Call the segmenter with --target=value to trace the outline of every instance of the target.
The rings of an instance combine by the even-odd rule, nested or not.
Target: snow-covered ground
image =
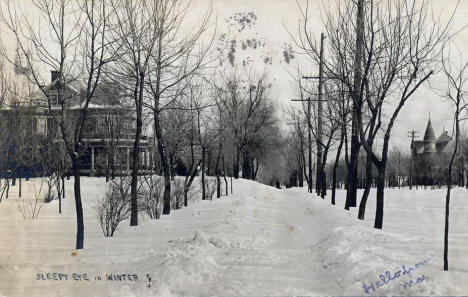
[[[325,201],[300,189],[280,190],[243,179],[234,181],[234,194],[220,199],[194,202],[188,207],[154,221],[140,216],[139,227],[129,227],[125,221],[112,239],[103,237],[95,215],[95,200],[106,190],[105,180],[96,178],[83,178],[83,200],[85,219],[85,250],[74,251],[76,225],[72,195],[72,181],[67,181],[67,197],[63,202],[63,213],[58,216],[58,200],[44,205],[37,220],[23,219],[17,208],[17,186],[11,188],[10,199],[0,202],[0,296],[148,296],[215,295],[219,296],[266,295],[366,295],[365,284],[370,295],[466,295],[468,291],[468,226],[467,218],[468,208],[467,191],[455,189],[451,207],[450,242],[450,272],[442,272],[443,225],[445,190],[386,190],[384,231],[372,229],[374,214],[374,192],[370,197],[365,221],[358,221],[356,208],[349,212],[343,210],[345,192],[339,190],[336,207],[329,204],[329,196]],[[33,186],[37,181],[23,182],[23,200],[31,196]],[[116,275],[122,280],[115,280]]]

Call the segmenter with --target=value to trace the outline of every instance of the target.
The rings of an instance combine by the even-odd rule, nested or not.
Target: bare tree
[[[305,155],[306,146],[305,131],[307,127],[307,122],[302,115],[302,110],[295,108],[290,108],[284,111],[287,114],[289,122],[288,123],[291,128],[287,136],[285,141],[288,148],[285,153],[289,172],[296,176],[299,187],[303,187],[304,174],[308,183],[306,168]]]
[[[208,41],[207,46],[202,45],[201,35],[209,29],[208,23],[211,13],[211,4],[196,26],[190,26],[187,22],[187,14],[192,7],[191,1],[171,0],[155,0],[154,5],[154,15],[156,46],[151,49],[151,55],[150,72],[148,82],[149,92],[151,96],[149,107],[153,113],[154,132],[157,139],[157,146],[163,171],[165,183],[163,214],[169,214],[171,207],[171,194],[170,171],[165,139],[161,121],[161,114],[164,110],[168,106],[183,93],[186,86],[187,79],[205,66],[207,62],[206,58],[209,53],[214,36]]]
[[[190,84],[189,88],[187,89],[188,99],[183,101],[189,101],[188,119],[189,127],[186,128],[185,139],[187,143],[184,151],[186,168],[187,172],[184,181],[184,206],[188,206],[188,194],[196,175],[197,175],[202,161],[202,159],[196,149],[200,147],[199,139],[200,131],[197,119],[198,119],[199,108],[202,107],[200,102],[203,98],[203,92],[199,92],[194,84]]]
[[[49,115],[54,121],[60,132],[61,138],[72,161],[72,167],[74,175],[74,191],[77,220],[77,226],[76,249],[82,249],[84,245],[84,232],[83,209],[81,199],[80,168],[80,157],[83,153],[83,142],[84,130],[89,106],[101,77],[101,71],[103,67],[110,59],[107,50],[108,13],[106,2],[101,0],[84,1],[61,0],[57,1],[47,0],[34,1],[35,6],[39,13],[41,21],[50,29],[46,35],[42,32],[36,23],[32,23],[19,3],[15,1],[8,1],[2,6],[0,17],[3,23],[15,36],[19,51],[25,59],[24,68],[29,80],[34,83],[46,99]],[[57,93],[56,102],[46,87],[41,75],[44,66],[51,68],[57,73],[55,89]],[[84,100],[76,102],[76,93],[70,91],[72,82],[76,81],[78,77],[84,78],[84,88],[80,95]],[[69,107],[78,103],[76,119],[70,120]],[[56,112],[51,109],[54,103],[58,103],[60,111]],[[6,46],[2,44],[3,53],[7,54]]]
[[[459,59],[459,61],[455,62],[448,46],[448,54],[444,50],[442,62],[444,73],[447,79],[447,88],[445,96],[448,98],[454,110],[453,128],[455,141],[448,165],[447,174],[447,185],[445,209],[444,247],[444,271],[448,271],[448,247],[449,225],[449,217],[450,203],[452,184],[452,172],[455,158],[457,155],[459,150],[460,136],[460,125],[461,121],[466,119],[466,114],[468,106],[468,103],[465,98],[466,92],[466,84],[468,81],[467,73],[468,69],[468,62],[464,61],[462,52],[458,49],[456,55]]]
[[[336,116],[340,117],[340,124],[339,131],[340,129],[339,143],[337,149],[332,171],[332,193],[331,202],[334,206],[336,202],[337,171],[339,166],[339,162],[341,155],[342,150],[344,144],[345,148],[345,160],[348,160],[347,139],[347,128],[349,119],[350,107],[350,99],[347,93],[344,89],[343,84],[339,84],[337,96],[338,96],[337,101]]]
[[[119,82],[133,101],[136,117],[135,134],[132,157],[131,188],[131,210],[130,225],[134,226],[138,225],[138,197],[137,188],[140,160],[140,147],[143,128],[143,106],[145,98],[145,85],[148,79],[150,61],[153,49],[157,47],[157,35],[158,5],[159,1],[155,0],[142,2],[138,1],[115,0],[111,2],[115,12],[116,24],[112,33],[115,39],[120,41],[114,50],[119,53],[115,66],[113,64],[114,80]]]
[[[262,158],[266,156],[266,151],[278,144],[277,134],[277,120],[274,103],[271,99],[269,92],[270,85],[266,74],[259,75],[247,69],[242,69],[246,72],[242,73],[236,69],[226,75],[221,75],[220,84],[216,88],[222,91],[219,96],[219,106],[224,112],[223,120],[229,123],[227,128],[231,136],[231,140],[235,147],[235,152],[233,165],[234,177],[239,177],[240,166],[242,160],[242,178],[255,179],[257,175]]]

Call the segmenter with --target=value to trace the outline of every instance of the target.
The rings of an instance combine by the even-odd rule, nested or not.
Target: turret
[[[429,118],[425,133],[423,140],[424,144],[424,152],[427,153],[435,153],[436,151],[436,140],[433,128],[431,123],[430,118]]]

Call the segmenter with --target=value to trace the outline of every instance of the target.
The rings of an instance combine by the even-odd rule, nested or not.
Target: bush
[[[142,182],[143,182],[140,198],[140,209],[146,212],[151,219],[159,219],[162,211],[162,204],[164,189],[164,181],[162,177],[156,176],[144,176]]]
[[[130,178],[119,178],[110,183],[104,197],[97,202],[97,214],[103,233],[105,237],[112,237],[117,229],[118,225],[123,221],[129,218],[130,214]]]
[[[17,206],[24,219],[30,218],[33,219],[37,219],[44,203],[45,199],[41,198],[43,183],[41,182],[39,190],[36,189],[36,186],[33,185],[34,193],[34,198],[32,199],[17,199]]]
[[[45,193],[44,198],[44,202],[47,203],[48,203],[54,200],[55,198],[56,200],[56,196],[55,193],[51,190],[49,190]]]
[[[47,203],[51,202],[58,197],[54,191],[54,189],[59,179],[58,179],[57,175],[51,174],[50,174],[43,177],[42,178],[41,183],[43,183],[46,187],[46,191],[44,197],[44,202]]]

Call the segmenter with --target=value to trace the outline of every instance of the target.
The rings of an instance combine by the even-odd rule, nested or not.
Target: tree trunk
[[[308,192],[311,193],[312,186],[310,182],[311,182],[309,178],[309,176],[307,172],[307,169],[305,165],[306,161],[305,156],[305,154],[302,155],[303,169],[303,174],[305,177],[306,182],[308,187]]]
[[[188,195],[189,187],[186,185],[184,185],[184,206],[187,207],[188,205]]]
[[[59,207],[59,214],[63,213],[62,212],[62,206],[61,195],[60,191],[58,191]],[[60,189],[60,184],[59,187]]]
[[[217,198],[220,198],[221,196],[221,182],[220,175],[218,174],[216,175],[217,183]]]
[[[361,93],[362,71],[363,46],[364,42],[364,0],[358,0],[357,5],[356,36],[356,48],[354,60],[354,83],[353,88],[352,125],[351,148],[351,168],[348,168],[348,187],[345,208],[347,211],[351,207],[356,207],[357,203],[357,193],[358,171],[358,161],[360,148],[360,144],[358,132],[358,117],[360,117],[361,111],[362,91]]]
[[[376,212],[375,219],[374,228],[378,229],[382,229],[383,224],[384,206],[384,198],[385,178],[386,164],[381,165],[383,166],[378,167],[377,189],[377,195]]]
[[[59,176],[58,175],[57,173],[56,178],[56,189],[59,202],[59,214],[61,214],[61,201],[62,197],[61,188],[62,188],[61,184],[61,180]]]
[[[358,219],[363,220],[364,220],[365,216],[365,213],[366,205],[370,191],[372,184],[372,161],[370,156],[368,153],[366,163],[366,180],[365,189],[359,206]]]
[[[449,181],[446,194],[445,212],[445,216],[444,237],[444,271],[448,271],[448,243],[449,223],[449,218],[450,200],[451,184],[450,186],[451,181]],[[450,171],[451,169],[451,165],[449,165]],[[451,180],[450,176],[448,180]]]
[[[187,178],[184,187],[184,206],[187,207],[188,205],[188,192],[198,172],[198,167],[202,161],[201,159],[195,166],[192,170],[190,177],[189,177],[187,181]]]
[[[300,159],[298,169],[298,179],[299,187],[303,187],[304,185],[303,165],[302,160],[302,152],[300,155]]]
[[[320,184],[321,184],[320,189],[320,193],[319,193],[323,200],[325,198],[327,190],[326,180],[326,175],[325,168],[327,160],[328,150],[329,149],[327,149],[322,152],[322,157],[320,169],[320,179],[321,177]]]
[[[205,160],[207,167],[206,165],[206,170],[207,176],[211,176],[212,175],[211,172],[211,152],[212,154],[210,147],[209,148],[208,146],[206,154],[207,152],[206,160]]]
[[[235,159],[234,157],[233,164],[233,174],[235,179],[237,179],[239,178],[240,160],[240,151],[241,150],[237,149]]]
[[[138,191],[137,187],[140,156],[140,146],[142,131],[143,117],[142,113],[143,101],[144,86],[145,76],[144,72],[139,72],[138,75],[136,85],[134,91],[134,97],[136,108],[136,129],[135,138],[133,146],[132,164],[131,183],[131,209],[130,226],[138,226]]]
[[[19,197],[23,196],[22,195],[22,170],[20,167],[19,172]]]
[[[260,163],[258,158],[256,158],[255,161],[255,168],[252,163],[252,180],[256,180],[258,171],[259,169],[259,163]]]
[[[164,190],[163,203],[163,215],[170,214],[171,206],[171,182],[169,166],[162,134],[162,128],[160,124],[159,112],[155,110],[154,115],[154,120],[155,132],[157,139],[157,145],[161,163],[163,171],[165,186]]]
[[[142,131],[142,120],[141,115],[142,117],[141,105],[139,105],[137,113],[136,128],[136,134],[134,143],[133,147],[132,162],[131,185],[131,209],[130,226],[138,226],[138,187],[137,182],[138,184],[139,161],[139,157],[140,143]]]
[[[358,159],[360,146],[359,139],[353,136],[351,140],[351,144],[350,165],[348,169],[347,185],[348,183],[345,207],[346,211],[351,207],[356,207],[357,201],[357,195],[358,173],[357,169],[358,167]]]
[[[206,200],[206,196],[205,179],[205,159],[206,151],[204,147],[202,147],[202,163],[201,167],[202,173],[201,171],[202,177],[201,176],[202,191],[202,200]]]
[[[324,198],[326,194],[326,175],[321,165],[318,169],[319,172],[316,179],[317,189],[317,195],[318,195],[324,199]],[[321,161],[320,163],[322,163]]]
[[[217,183],[217,198],[220,198],[221,196],[221,185],[220,174],[221,176],[220,167],[221,153],[222,147],[222,143],[221,141],[219,142],[218,153],[216,159],[215,168],[215,172]]]
[[[226,196],[230,195],[228,193],[228,182],[226,177],[226,173],[225,160],[224,153],[222,154],[223,170],[223,176],[225,183],[225,190]]]
[[[107,184],[110,180],[110,159],[109,148],[107,148],[106,153],[106,167],[105,174],[106,182]]]
[[[74,190],[75,202],[77,222],[76,250],[84,248],[84,227],[83,210],[81,198],[81,192],[80,177],[79,170],[80,164],[78,159],[75,156],[72,161],[73,163],[74,185]]]
[[[65,176],[63,173],[61,177],[62,185],[62,198],[65,198]]]
[[[252,170],[250,154],[248,149],[246,149],[243,154],[242,171],[242,178],[247,179],[252,179]]]
[[[335,205],[336,203],[335,199],[336,193],[336,180],[337,170],[339,163],[339,161],[343,144],[344,142],[344,137],[343,132],[340,138],[340,142],[338,147],[336,156],[335,161],[333,166],[332,177],[332,197],[331,201],[332,205]]]
[[[453,164],[458,148],[459,137],[460,133],[459,120],[459,104],[458,102],[455,117],[455,147],[448,165],[447,182],[447,187],[445,209],[445,215],[444,238],[444,271],[448,271],[448,247],[449,225],[449,220],[450,200],[452,184],[452,172]],[[456,98],[459,99],[459,97]]]

